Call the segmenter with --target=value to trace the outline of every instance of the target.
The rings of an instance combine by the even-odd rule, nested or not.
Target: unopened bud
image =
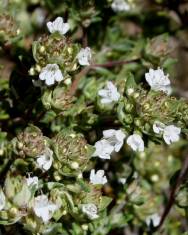
[[[57,181],[59,181],[63,178],[56,172],[54,172],[54,179]]]
[[[71,164],[71,168],[74,169],[78,169],[79,168],[79,164],[76,162],[72,162]]]
[[[35,71],[33,67],[31,69],[30,67],[29,74],[30,76],[34,76],[35,75]]]
[[[1,157],[4,153],[4,150],[2,149],[0,149],[0,155]]]
[[[36,65],[35,69],[36,69],[37,72],[41,72],[41,68],[40,65]]]
[[[151,178],[152,183],[153,182],[157,182],[159,180],[159,176],[155,174],[156,175],[152,175]]]
[[[84,231],[87,231],[88,229],[88,225],[86,224],[84,224],[81,226]]]
[[[138,98],[140,94],[137,92],[136,91],[133,95],[133,98],[136,99]]]
[[[67,50],[70,55],[73,53],[73,48],[72,47],[68,47]]]
[[[21,149],[23,148],[23,143],[19,142],[18,143],[18,148]]]
[[[129,95],[132,95],[134,93],[134,89],[133,88],[129,88],[127,91],[128,96]]]
[[[133,121],[133,117],[129,114],[125,116],[124,120],[127,124],[131,124]]]
[[[45,51],[45,47],[43,46],[41,46],[39,50],[41,54],[42,53]]]
[[[125,110],[128,112],[132,112],[134,108],[134,105],[130,103],[127,103],[125,107]]]
[[[9,215],[12,217],[16,217],[18,214],[18,209],[16,207],[12,207],[9,211]]]

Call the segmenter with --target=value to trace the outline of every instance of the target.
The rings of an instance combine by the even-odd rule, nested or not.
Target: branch
[[[74,80],[70,88],[70,89],[67,94],[73,96],[75,93],[78,87],[80,79],[88,73],[91,67],[89,66],[87,67],[86,67],[82,70],[81,71],[81,72],[76,75]]]
[[[136,59],[134,60],[126,60],[114,61],[110,61],[103,64],[91,64],[91,65],[87,67],[82,70],[81,71],[80,73],[76,75],[74,80],[71,86],[69,92],[68,90],[68,95],[74,95],[76,91],[79,84],[80,79],[84,76],[92,69],[96,69],[98,67],[110,68],[112,67],[121,65],[126,64],[137,62],[140,59]]]
[[[82,27],[82,34],[83,32],[82,39],[82,45],[84,48],[88,46],[88,42],[87,31],[85,27]]]

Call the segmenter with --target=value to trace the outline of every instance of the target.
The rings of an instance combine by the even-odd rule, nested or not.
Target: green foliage
[[[188,166],[186,158],[188,147],[188,101],[179,95],[176,86],[177,41],[182,33],[186,32],[186,9],[182,12],[182,4],[177,1],[119,0],[58,1],[54,0],[2,0],[0,7],[0,160],[0,234],[63,235],[154,234],[186,235],[188,212],[188,184],[186,179]],[[51,24],[52,31],[49,26],[49,21],[55,20],[58,16],[63,17],[64,23],[60,22]],[[62,33],[66,26],[67,22],[70,29]],[[172,93],[166,91],[171,84]],[[166,208],[171,210],[165,214]],[[53,27],[57,27],[53,32]]]

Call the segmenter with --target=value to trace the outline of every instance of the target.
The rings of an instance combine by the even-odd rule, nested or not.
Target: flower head
[[[164,129],[163,136],[164,140],[168,145],[179,140],[180,138],[181,128],[179,128],[173,125],[168,125],[170,126],[166,126]]]
[[[50,33],[53,33],[57,32],[62,35],[66,34],[69,31],[70,27],[68,23],[64,23],[63,18],[61,17],[57,17],[53,22],[49,21],[47,24],[47,27]]]
[[[83,47],[77,55],[77,57],[79,64],[84,66],[85,65],[90,65],[91,55],[91,49],[88,47],[84,48]]]
[[[116,12],[129,11],[131,8],[129,3],[128,3],[124,0],[114,0],[111,5],[112,9]]]
[[[114,147],[111,145],[110,145],[108,141],[104,139],[101,140],[96,142],[95,145],[95,149],[96,149],[92,156],[98,156],[99,158],[106,159],[110,159],[110,154],[114,151]]]
[[[154,133],[158,134],[164,131],[165,126],[166,125],[158,121],[155,121],[153,125],[153,129]]]
[[[103,135],[104,139],[106,139],[109,143],[111,145],[114,147],[114,151],[117,152],[120,150],[124,142],[124,140],[126,136],[122,130],[118,130],[111,129],[103,131]]]
[[[1,187],[0,190],[0,211],[4,209],[6,203],[6,199],[3,191]]]
[[[140,152],[144,151],[144,142],[141,137],[141,136],[137,134],[134,134],[130,136],[127,138],[127,143],[134,151],[138,151]]]
[[[90,203],[88,204],[83,204],[82,207],[82,212],[87,215],[89,219],[94,220],[92,219],[96,219],[100,216],[97,215],[97,208],[95,204]]]
[[[107,183],[107,179],[105,175],[104,174],[104,170],[98,170],[95,174],[95,170],[93,168],[90,173],[90,182],[95,185],[96,184],[103,184]]]
[[[42,70],[39,75],[40,80],[44,80],[46,84],[47,85],[49,86],[54,84],[55,82],[59,82],[63,80],[63,75],[60,70],[58,65],[56,64],[47,64]]]
[[[34,202],[33,209],[36,215],[42,219],[44,223],[46,223],[50,220],[53,215],[53,213],[60,207],[56,205],[49,201],[47,196],[45,195],[41,195],[36,197],[35,196]]]
[[[158,68],[157,70],[149,69],[149,72],[145,74],[145,78],[148,83],[150,86],[152,90],[158,91],[162,91],[168,94],[170,94],[171,90],[169,77],[168,73],[166,76],[164,73],[162,69]]]
[[[28,186],[32,186],[36,185],[37,187],[38,183],[38,177],[36,176],[32,177],[28,176],[30,177],[26,178],[26,181]]]
[[[51,149],[47,148],[46,147],[46,151],[42,154],[37,157],[37,164],[38,168],[39,168],[44,171],[45,171],[49,170],[52,164],[53,160],[53,151]]]
[[[108,104],[113,102],[117,102],[119,100],[120,96],[119,92],[117,90],[116,86],[111,82],[107,82],[106,88],[104,89],[99,90],[98,92],[99,96],[101,96],[102,97],[101,102],[103,104]]]
[[[146,219],[146,223],[149,227],[152,221],[153,226],[156,227],[159,225],[160,221],[160,217],[156,212],[155,214],[151,214],[153,215],[147,217]]]

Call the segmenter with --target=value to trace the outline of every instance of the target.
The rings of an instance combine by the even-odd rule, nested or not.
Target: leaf
[[[137,89],[137,85],[135,81],[134,76],[132,73],[128,73],[127,77],[126,78],[126,82],[125,87],[126,85],[125,90],[126,88],[126,94],[129,95],[128,90],[131,89]]]
[[[99,210],[99,211],[103,210],[111,203],[113,199],[109,197],[105,196],[102,196],[101,200],[98,206]]]

